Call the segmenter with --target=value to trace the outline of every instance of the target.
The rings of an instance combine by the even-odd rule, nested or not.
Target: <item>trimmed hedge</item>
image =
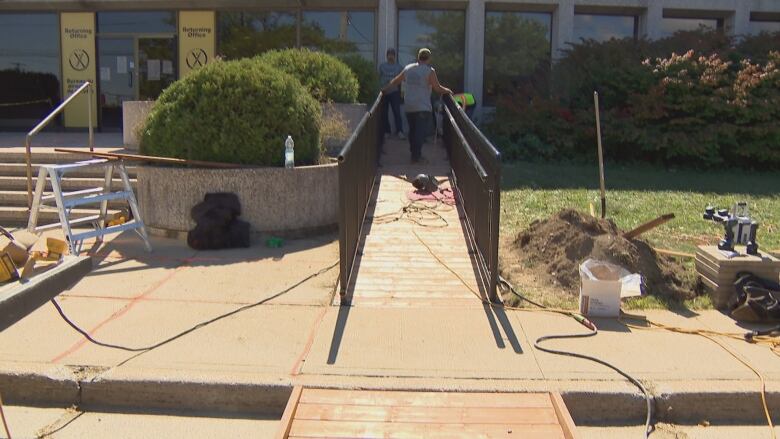
[[[296,164],[312,164],[318,160],[320,148],[321,107],[297,79],[254,58],[234,61],[217,61],[193,72],[165,89],[153,107],[141,135],[141,152],[150,155],[253,165],[283,166],[284,140],[288,134],[294,138]]]
[[[572,47],[564,58],[553,66],[551,94],[541,91],[502,97],[486,129],[507,160],[593,160],[596,142],[593,91],[599,90],[605,157],[612,161],[652,163],[677,166],[712,167],[724,164],[766,169],[780,165],[780,55],[780,32],[743,38],[737,42],[720,33],[700,31],[679,32],[672,37],[656,41],[611,40],[601,43],[589,40]]]
[[[358,102],[371,105],[377,99],[380,88],[378,73],[373,63],[367,60],[363,56],[356,54],[338,56],[340,60],[347,64],[357,78],[359,85]]]
[[[294,76],[306,87],[314,98],[321,102],[352,103],[356,102],[359,87],[357,79],[350,68],[336,57],[320,52],[316,52],[305,49],[286,49],[266,52],[258,57],[260,61],[266,63]]]

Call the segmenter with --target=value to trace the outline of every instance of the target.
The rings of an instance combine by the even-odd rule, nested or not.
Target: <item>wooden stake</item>
[[[652,249],[657,253],[670,256],[676,257],[687,258],[691,258],[691,259],[695,258],[695,255],[690,253],[681,252],[663,249],[655,248]]]
[[[675,217],[674,213],[670,213],[661,216],[655,219],[640,225],[632,230],[623,234],[623,237],[627,239],[632,239],[642,234],[667,222]]]
[[[112,159],[119,159],[167,164],[185,165],[210,168],[248,168],[252,166],[219,162],[193,160],[165,157],[151,156],[135,154],[117,153],[101,152],[93,151],[93,152],[75,149],[61,148],[55,148],[55,152],[61,152],[86,155],[90,155],[94,157]]]
[[[598,148],[599,169],[600,185],[601,209],[601,217],[605,219],[606,209],[605,184],[604,170],[603,153],[601,133],[600,122],[600,116],[598,92],[594,90],[594,98],[596,121]]]

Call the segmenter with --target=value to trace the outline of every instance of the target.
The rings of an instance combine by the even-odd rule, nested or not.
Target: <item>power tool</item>
[[[718,209],[717,207],[707,206],[703,215],[703,219],[712,221],[723,224],[725,232],[724,238],[718,243],[718,249],[733,252],[735,244],[744,244],[746,247],[746,253],[750,255],[758,255],[758,245],[756,241],[756,236],[759,225],[759,223],[751,219],[747,202],[741,201],[735,204],[731,212],[727,209]]]

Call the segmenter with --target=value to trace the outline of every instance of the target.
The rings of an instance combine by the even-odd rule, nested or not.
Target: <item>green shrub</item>
[[[374,102],[378,95],[380,87],[378,74],[374,64],[358,54],[339,55],[339,59],[349,66],[359,82],[358,102],[370,104]]]
[[[286,49],[266,52],[258,57],[261,61],[277,68],[296,77],[310,92],[313,97],[321,102],[352,103],[356,101],[359,87],[357,79],[348,66],[334,56],[320,52],[316,52],[305,49]]]
[[[321,123],[321,107],[295,78],[255,59],[245,59],[236,61],[217,61],[195,71],[165,89],[153,107],[142,132],[141,149],[144,154],[191,159],[257,165],[281,166],[283,162],[284,141],[289,134],[295,140],[295,157],[298,164],[314,164],[319,156],[319,134]]]
[[[780,165],[780,72],[780,54],[774,51],[780,41],[780,33],[744,37],[736,46],[733,39],[718,32],[699,30],[682,32],[658,41],[611,40],[606,42],[585,41],[569,49],[566,57],[553,66],[553,94],[537,95],[531,99],[510,96],[499,99],[493,121],[485,126],[507,159],[592,160],[596,143],[593,91],[599,90],[603,140],[606,158],[616,161],[711,167],[725,163],[753,168],[767,168]],[[704,51],[676,51],[681,47],[698,47]]]

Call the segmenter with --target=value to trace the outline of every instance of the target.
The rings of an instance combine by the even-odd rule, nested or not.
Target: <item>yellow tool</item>
[[[0,255],[0,283],[8,282],[13,281],[19,279],[19,275],[16,267],[13,261],[8,253],[2,252]]]

